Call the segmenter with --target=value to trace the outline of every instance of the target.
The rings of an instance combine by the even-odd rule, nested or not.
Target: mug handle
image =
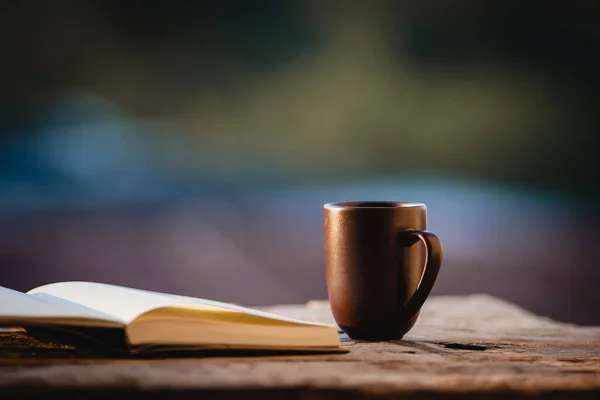
[[[408,320],[414,318],[420,310],[431,291],[438,275],[441,265],[443,256],[443,252],[441,243],[438,237],[432,232],[426,230],[404,231],[406,235],[403,245],[413,245],[417,240],[421,240],[424,244],[426,249],[426,263],[419,283],[413,295],[405,304],[403,310],[403,315]]]

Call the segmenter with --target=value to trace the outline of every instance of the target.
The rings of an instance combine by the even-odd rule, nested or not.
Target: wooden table
[[[259,397],[292,399],[365,398],[527,398],[545,395],[551,398],[600,398],[600,327],[582,327],[558,323],[532,314],[509,303],[484,295],[461,296],[442,296],[429,299],[415,328],[401,341],[373,343],[356,342],[344,337],[342,345],[350,350],[348,354],[223,357],[225,356],[149,359],[111,359],[73,349],[35,341],[20,331],[0,334],[0,400],[11,397],[45,399],[46,393],[55,393],[65,397],[99,398],[197,398],[202,395],[244,399]],[[267,307],[270,311],[311,320],[332,322],[327,302],[311,302],[306,305]]]

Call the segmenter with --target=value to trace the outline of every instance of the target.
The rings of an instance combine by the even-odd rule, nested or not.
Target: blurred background
[[[0,263],[0,285],[25,291],[41,284],[65,280],[91,280],[253,305],[302,302],[327,297],[324,277],[322,207],[325,202],[349,200],[390,200],[426,202],[430,228],[444,241],[445,259],[434,294],[489,293],[558,320],[583,324],[600,324],[600,158],[600,6],[593,0],[538,2],[506,1],[258,1],[58,0],[3,2],[0,17]]]

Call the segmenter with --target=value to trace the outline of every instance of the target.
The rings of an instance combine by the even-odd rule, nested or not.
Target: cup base
[[[340,324],[337,325],[353,340],[370,341],[381,341],[400,340],[410,331],[416,322],[418,314],[410,320],[391,328],[381,329],[363,328],[351,327]]]

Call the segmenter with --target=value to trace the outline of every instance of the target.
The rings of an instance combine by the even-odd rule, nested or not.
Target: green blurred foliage
[[[9,41],[1,74],[4,87],[1,102],[12,113],[24,113],[70,90],[94,93],[120,105],[128,115],[156,129],[166,149],[175,149],[172,162],[187,170],[206,168],[206,157],[215,173],[241,177],[250,165],[264,165],[304,179],[340,179],[415,171],[524,183],[578,193],[597,194],[599,133],[600,14],[594,2],[581,1],[544,7],[528,2],[425,1],[421,2],[221,1],[100,1],[14,2],[4,6],[2,36]]]

